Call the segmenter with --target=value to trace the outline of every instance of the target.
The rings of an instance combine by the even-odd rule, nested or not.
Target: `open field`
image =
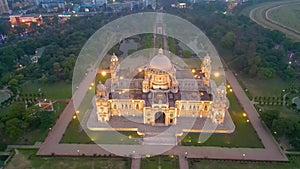
[[[292,0],[288,1],[278,1],[270,3],[263,3],[259,6],[251,10],[249,14],[250,19],[264,27],[269,29],[274,30],[274,29],[280,31],[284,33],[289,37],[295,41],[300,41],[300,34],[291,29],[287,26],[283,24],[279,23],[278,23],[270,18],[266,13],[269,9],[275,8],[279,6],[289,4],[294,5],[297,3],[299,3],[299,1],[295,0]]]
[[[276,77],[272,79],[268,79],[250,78],[242,77],[242,75],[237,77],[241,80],[243,84],[253,96],[280,96],[281,93],[283,89],[285,89],[289,87],[289,84],[283,80],[278,77]]]
[[[43,94],[43,98],[50,99],[70,99],[72,95],[71,89],[72,91],[72,86],[71,84],[63,83],[45,84],[40,83],[36,82],[27,82],[29,83],[25,83],[21,88],[22,92],[20,93],[24,96],[26,94],[37,94],[39,89],[41,89],[41,91],[44,95]]]
[[[299,169],[300,167],[300,156],[294,155],[288,157],[290,161],[288,163],[284,163],[258,162],[250,162],[234,161],[230,161],[212,160],[205,160],[193,159],[189,159],[189,168],[192,169]]]
[[[119,158],[109,157],[105,158],[103,157],[99,158],[95,157],[38,157],[34,154],[36,154],[37,150],[18,150],[16,154],[11,161],[7,166],[6,169],[26,169],[30,168],[39,169],[91,169],[130,169],[131,163],[130,159],[124,158]]]
[[[271,9],[268,14],[268,15],[272,20],[277,22],[288,27],[300,32],[300,4],[291,4],[289,5],[283,5],[276,8]]]
[[[243,110],[234,94],[235,93],[228,93],[227,96],[230,102],[230,106],[229,111],[234,123],[236,127],[235,132],[231,134],[213,134],[205,143],[201,144],[198,143],[199,133],[189,133],[183,140],[183,145],[205,146],[211,146],[232,147],[241,147],[258,148],[262,148],[263,146],[260,140],[251,124],[247,122],[247,117],[243,117]]]
[[[155,169],[161,167],[161,169],[179,169],[179,162],[178,158],[174,156],[170,157],[164,156],[154,156],[156,157],[147,158],[143,158],[141,161],[141,169]]]

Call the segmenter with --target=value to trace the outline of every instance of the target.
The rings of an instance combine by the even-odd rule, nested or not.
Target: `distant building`
[[[0,14],[9,13],[9,10],[7,0],[0,0]]]
[[[65,8],[66,2],[64,1],[43,1],[41,2],[42,8],[44,8],[50,10],[54,10],[52,9],[57,8],[61,9]]]
[[[38,17],[30,17],[14,16],[10,16],[10,21],[12,29],[13,28],[19,26],[20,24],[24,24],[28,26],[31,26],[32,23],[36,23],[37,26],[41,26],[39,25],[43,24],[43,19],[41,15]]]

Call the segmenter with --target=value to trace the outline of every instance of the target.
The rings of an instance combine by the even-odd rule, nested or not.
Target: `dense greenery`
[[[72,78],[73,67],[76,61],[76,58],[85,42],[94,32],[110,20],[119,17],[113,15],[109,16],[104,14],[91,17],[74,17],[70,19],[68,23],[63,24],[58,21],[58,18],[44,18],[44,22],[45,24],[38,28],[36,32],[29,34],[29,36],[21,38],[15,34],[10,33],[9,36],[8,41],[0,47],[0,88],[8,84],[12,87],[15,87],[24,82],[24,80],[40,79],[43,83],[51,83],[63,80],[69,82]],[[37,64],[31,64],[30,58],[35,55],[37,48],[46,47],[45,51]],[[0,33],[7,29],[5,25],[1,25]],[[19,65],[25,66],[24,69],[17,71]]]
[[[65,107],[67,103],[54,103],[54,112],[48,112],[43,110],[43,109],[36,106],[30,106],[33,104],[27,101],[27,110],[25,103],[21,102],[16,102],[12,104],[6,109],[2,109],[0,112],[0,147],[5,146],[5,144],[15,144],[19,143],[28,144],[33,144],[37,141],[43,141],[47,134],[49,130],[55,123],[60,114]]]
[[[288,118],[282,117],[280,116],[280,112],[275,110],[270,110],[262,113],[261,113],[260,117],[272,132],[274,134],[280,137],[284,136],[288,138],[289,138],[290,142],[293,146],[296,149],[300,149],[300,123],[296,120],[292,120]]]
[[[213,4],[200,3],[193,6],[193,9],[171,9],[167,12],[178,15],[189,20],[203,31],[206,33],[217,49],[220,55],[232,69],[238,72],[241,72],[252,77],[257,77],[269,79],[278,76],[287,81],[292,82],[296,79],[296,66],[288,66],[288,55],[290,51],[296,51],[300,50],[300,43],[294,43],[282,33],[278,31],[273,31],[263,28],[250,20],[249,18],[243,15],[239,15],[235,14],[231,15],[225,15],[221,12],[225,10],[225,3],[219,2],[212,5]]]
[[[21,139],[20,138],[24,133],[25,131],[32,130],[38,128],[48,129],[51,125],[53,123],[49,112],[45,112],[39,108],[34,106],[30,107],[26,110],[25,108],[25,104],[23,103],[16,103],[12,105],[6,111],[6,113],[1,112],[0,115],[0,135],[3,136],[7,136],[6,138],[13,140]],[[7,141],[1,139],[0,141]],[[3,138],[5,137],[0,137]]]

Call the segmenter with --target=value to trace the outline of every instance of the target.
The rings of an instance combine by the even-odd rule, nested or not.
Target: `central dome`
[[[158,55],[154,56],[150,62],[149,67],[150,68],[152,68],[160,70],[167,72],[170,72],[172,70],[173,66],[171,62],[167,56],[163,55],[163,50],[161,49],[159,49]]]

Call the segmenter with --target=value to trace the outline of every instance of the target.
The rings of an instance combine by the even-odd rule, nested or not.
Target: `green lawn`
[[[292,155],[294,156],[288,156],[290,161],[289,163],[285,163],[257,162],[249,162],[233,161],[213,160],[205,160],[193,159],[189,159],[189,168],[192,169],[299,169],[300,167],[300,156]]]
[[[280,23],[281,24],[293,29],[300,32],[300,9],[300,4],[292,4],[288,5],[285,5],[270,11],[269,13],[269,17],[273,20]]]
[[[63,83],[45,84],[36,82],[28,82],[21,86],[21,91],[22,97],[25,97],[26,93],[27,95],[32,94],[38,94],[38,89],[41,89],[41,91],[44,95],[43,94],[42,98],[51,99],[70,99],[72,95],[72,86],[71,84]]]
[[[19,150],[18,149],[19,153],[15,155],[5,169],[27,169],[31,168],[38,169],[130,169],[131,164],[131,160],[129,158],[107,157],[108,158],[98,157],[38,157],[34,154],[36,154],[37,150]]]
[[[237,77],[241,80],[243,84],[249,91],[253,96],[280,96],[281,93],[283,89],[285,89],[289,87],[289,83],[283,80],[278,77],[276,77],[272,79],[266,79],[252,78],[240,77],[243,75]],[[295,82],[296,85],[299,82]]]
[[[93,143],[93,142],[90,138],[85,132],[86,131],[82,130],[80,124],[78,120],[72,120],[67,129],[61,141],[61,143],[77,143],[86,144]]]
[[[175,156],[168,156],[170,157],[164,156],[154,156],[156,157],[147,158],[143,158],[141,161],[141,169],[179,169],[179,161],[177,157]],[[161,166],[161,168],[158,167]]]
[[[284,117],[290,119],[300,119],[300,115],[295,111],[287,108],[287,107],[282,106],[278,106],[262,105],[264,106],[260,106],[258,107],[262,107],[263,112],[270,110],[278,110],[280,113],[280,117]]]
[[[68,127],[66,132],[65,132],[63,137],[61,141],[61,143],[68,143],[89,144],[94,144],[93,140],[94,141],[98,144],[139,144],[139,140],[138,139],[139,137],[136,132],[120,132],[100,131],[89,131],[88,134],[83,130],[81,128],[78,120],[72,120]]]
[[[233,93],[228,93],[227,96],[230,102],[230,106],[229,111],[232,119],[236,127],[234,133],[230,134],[214,134],[205,142],[201,144],[198,143],[199,133],[198,134],[194,133],[189,133],[183,140],[181,145],[185,145],[190,146],[190,145],[197,146],[211,146],[232,147],[241,147],[258,148],[262,148],[263,146],[260,140],[251,124],[252,123],[247,123],[247,117],[243,117],[243,112],[244,112],[237,99]]]

